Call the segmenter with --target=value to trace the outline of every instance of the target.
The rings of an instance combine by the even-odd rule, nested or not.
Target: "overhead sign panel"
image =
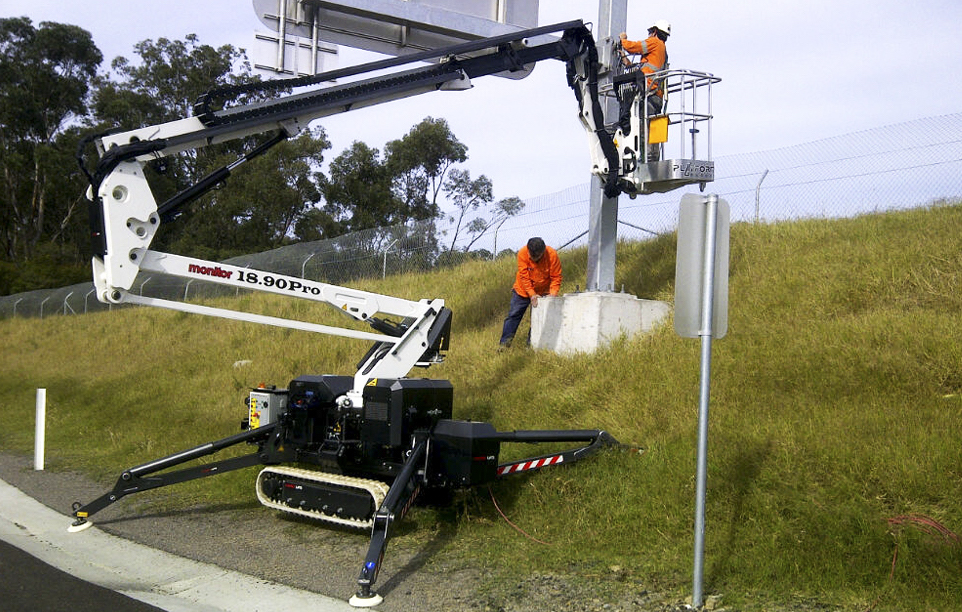
[[[336,68],[338,55],[337,46],[301,37],[291,36],[284,37],[284,43],[281,47],[281,36],[275,31],[254,33],[254,43],[250,51],[250,56],[254,69],[261,73],[267,72],[269,77],[278,76],[305,76],[319,74]]]
[[[392,55],[401,55],[509,33],[538,26],[538,0],[253,0],[254,8],[262,22],[273,31],[326,42]]]

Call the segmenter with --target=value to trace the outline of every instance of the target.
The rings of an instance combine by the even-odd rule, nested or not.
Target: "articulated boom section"
[[[162,223],[176,216],[182,207],[224,182],[237,168],[299,132],[314,119],[433,91],[471,87],[471,79],[492,74],[525,71],[540,60],[553,59],[569,63],[569,83],[583,103],[597,108],[597,51],[588,29],[578,20],[333,71],[312,77],[242,85],[209,92],[198,100],[193,117],[122,133],[103,135],[95,141],[102,157],[90,171],[81,152],[77,159],[90,180],[93,275],[98,299],[106,303],[132,303],[372,341],[374,345],[358,367],[354,385],[347,398],[359,405],[363,387],[370,379],[405,377],[412,368],[441,361],[449,343],[450,313],[439,299],[415,302],[282,275],[154,251],[149,248]],[[140,272],[151,272],[328,303],[352,318],[369,323],[373,333],[137,295],[130,290]],[[274,134],[254,149],[158,205],[144,173],[144,164],[175,153],[263,133]],[[228,101],[253,91],[282,93],[272,100],[214,110],[215,102]],[[322,87],[336,79],[346,79],[438,58],[439,63]],[[616,152],[598,114],[594,134],[603,136],[610,169],[618,167]],[[609,188],[616,188],[617,174],[608,176]],[[294,88],[309,88],[302,93],[288,94]]]

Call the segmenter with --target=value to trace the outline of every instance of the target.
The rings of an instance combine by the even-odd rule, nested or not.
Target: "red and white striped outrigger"
[[[496,436],[499,442],[520,442],[535,443],[558,442],[588,442],[587,446],[567,450],[532,458],[528,458],[500,464],[497,469],[497,476],[501,477],[574,461],[594,453],[602,447],[617,444],[616,440],[608,433],[602,430],[583,430],[547,431],[531,430],[529,431],[498,432]]]
[[[564,462],[564,453],[543,457],[538,459],[524,460],[512,463],[500,465],[497,472],[499,477],[514,473],[542,468],[547,466],[559,464]]]

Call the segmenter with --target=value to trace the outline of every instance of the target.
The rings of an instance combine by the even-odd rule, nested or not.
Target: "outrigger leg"
[[[266,463],[273,462],[270,456],[263,452],[263,441],[268,441],[277,424],[271,424],[192,448],[124,471],[120,476],[112,490],[87,504],[73,502],[72,513],[76,519],[67,530],[71,532],[77,532],[88,528],[92,523],[87,520],[90,516],[111,504],[130,494]],[[260,442],[262,447],[255,453],[154,476],[150,475],[244,442]]]
[[[406,461],[401,472],[394,481],[381,505],[375,513],[370,544],[358,581],[358,592],[348,600],[351,605],[357,607],[374,607],[383,601],[383,597],[374,592],[372,588],[377,578],[389,537],[392,523],[404,517],[419,494],[425,479],[427,447],[428,442],[426,438],[418,441]]]
[[[423,438],[414,446],[403,467],[374,516],[371,540],[358,581],[358,592],[348,601],[354,607],[374,607],[384,599],[373,590],[384,555],[392,523],[404,517],[417,497],[426,481],[428,457],[428,438]],[[618,445],[617,440],[603,430],[544,431],[540,430],[497,432],[488,424],[490,431],[480,437],[497,442],[545,443],[552,442],[586,442],[585,446],[531,458],[505,463],[497,466],[497,478],[550,466],[571,463],[588,456],[607,446]]]
[[[499,478],[518,473],[566,463],[570,463],[594,454],[604,447],[618,445],[618,441],[606,431],[602,430],[521,430],[509,432],[498,432],[495,437],[501,442],[542,443],[561,442],[589,442],[586,446],[535,457],[499,464],[497,472]]]

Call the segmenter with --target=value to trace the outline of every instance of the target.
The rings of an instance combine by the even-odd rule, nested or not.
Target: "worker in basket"
[[[628,70],[640,70],[647,75],[666,69],[668,65],[666,43],[671,31],[671,23],[662,19],[655,22],[648,30],[648,37],[642,41],[632,41],[627,39],[627,33],[621,33],[619,45],[622,51],[622,60]],[[639,92],[636,87],[627,85],[621,88],[619,98],[620,104],[619,125],[624,136],[629,134],[631,129],[630,120],[631,105]],[[647,92],[647,117],[661,113],[663,107],[664,95],[662,79],[647,78],[646,82]],[[626,54],[639,55],[638,64],[632,64]]]

